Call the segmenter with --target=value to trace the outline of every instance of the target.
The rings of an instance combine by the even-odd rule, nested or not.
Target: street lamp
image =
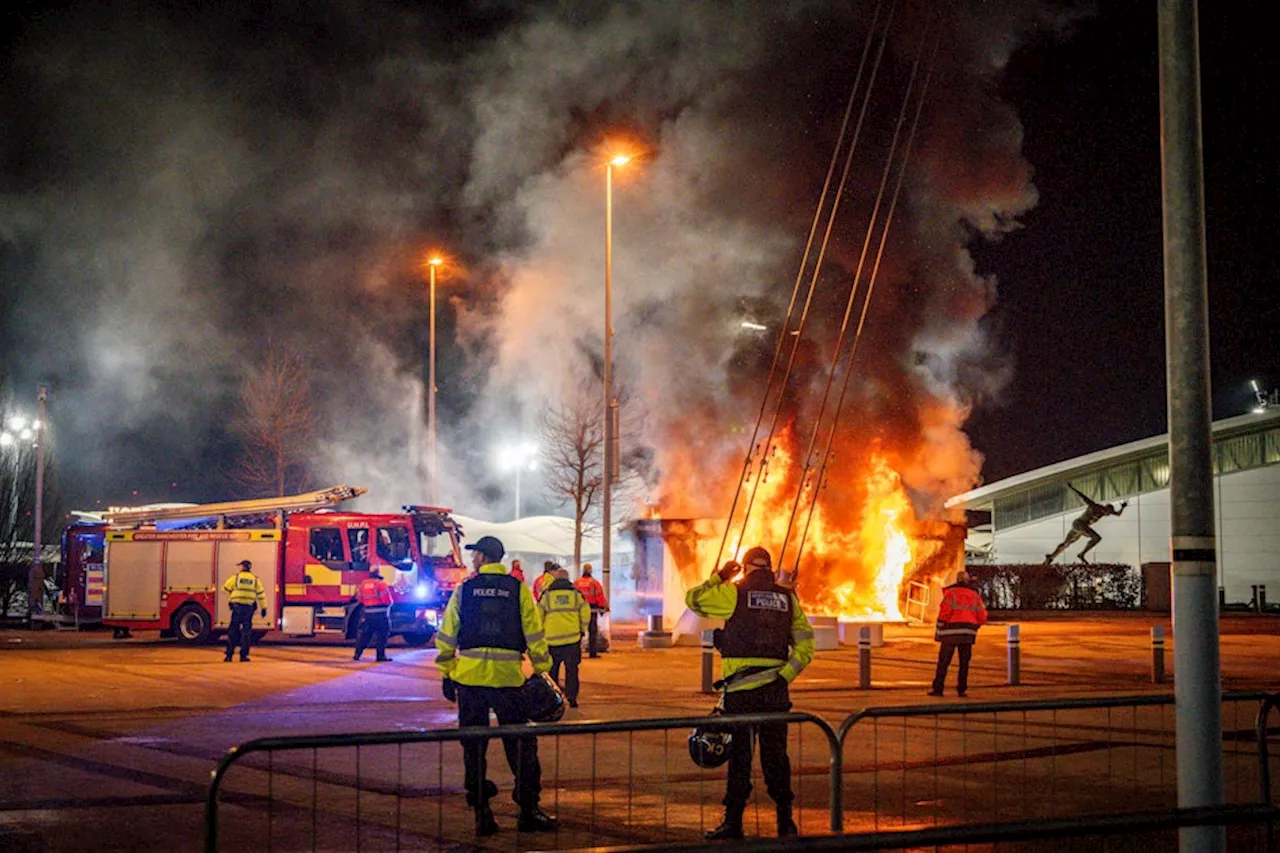
[[[537,448],[534,443],[526,441],[516,445],[509,445],[499,448],[496,453],[496,458],[499,468],[504,471],[515,471],[515,519],[518,520],[521,516],[520,481],[522,471],[527,470],[531,471],[537,468]]]
[[[606,164],[605,302],[603,378],[604,426],[604,458],[602,484],[603,505],[602,518],[603,523],[602,550],[602,585],[607,599],[611,597],[611,542],[612,490],[618,456],[616,444],[617,436],[617,402],[613,395],[612,378],[612,183],[614,168],[625,166],[631,158],[625,155],[615,155]]]
[[[39,594],[40,586],[37,571],[40,565],[42,537],[42,527],[46,404],[47,390],[42,384],[37,390],[38,414],[36,418],[29,421],[22,415],[11,415],[0,431],[0,448],[15,448],[22,443],[31,442],[37,454],[36,470],[32,568],[28,580],[28,608],[30,613],[42,611]]]
[[[428,395],[428,503],[433,506],[437,505],[436,486],[436,416],[435,412],[436,388],[436,270],[444,262],[440,256],[433,256],[426,261],[429,269],[429,362]]]

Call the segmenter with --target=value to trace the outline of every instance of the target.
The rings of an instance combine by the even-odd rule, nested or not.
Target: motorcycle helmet
[[[723,765],[729,758],[733,737],[730,732],[700,725],[688,736],[688,746],[691,758],[698,767],[710,769]]]
[[[547,673],[541,673],[530,677],[520,689],[520,703],[525,715],[530,722],[550,723],[558,721],[563,717],[567,703],[561,689]]]

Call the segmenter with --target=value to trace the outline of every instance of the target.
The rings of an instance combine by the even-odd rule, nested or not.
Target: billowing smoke
[[[488,458],[494,442],[534,430],[538,412],[602,345],[604,154],[615,138],[640,157],[616,175],[614,280],[619,379],[629,385],[655,458],[649,498],[708,514],[723,512],[722,465],[740,457],[816,199],[874,5],[827,2],[476,3],[464,10],[374,2],[314,4],[296,15],[239,2],[180,12],[145,4],[82,5],[54,18],[36,18],[12,45],[0,96],[7,118],[0,142],[0,302],[5,308],[0,356],[15,382],[51,381],[62,464],[73,498],[219,499],[226,496],[227,420],[239,379],[269,337],[301,351],[312,366],[327,428],[315,480],[370,485],[369,507],[421,501],[426,322],[422,258],[428,247],[445,247],[464,267],[442,291],[440,373],[442,500],[474,513],[503,498]],[[938,66],[870,319],[844,444],[879,438],[912,489],[935,500],[974,482],[979,462],[961,432],[968,407],[999,389],[1011,366],[985,343],[978,323],[994,299],[995,281],[975,269],[967,245],[1006,232],[1035,200],[1015,114],[998,98],[999,71],[1016,46],[1067,23],[1058,3],[958,4],[943,26]],[[896,98],[917,41],[937,4],[899,1],[882,86],[815,313],[819,333],[803,345],[797,389],[819,383],[858,248]],[[741,329],[744,318],[772,326],[764,336]]]

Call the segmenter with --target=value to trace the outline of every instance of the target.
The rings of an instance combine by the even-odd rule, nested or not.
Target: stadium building
[[[969,563],[1041,564],[1071,530],[1073,522],[1086,508],[1069,487],[1068,483],[1098,503],[1129,503],[1120,516],[1105,516],[1092,526],[1103,539],[1088,555],[1090,562],[1127,564],[1134,567],[1170,561],[1170,509],[1168,435],[1161,435],[1075,458],[986,485],[951,499],[948,507],[964,507],[972,520],[966,547]],[[1228,603],[1251,602],[1256,584],[1270,585],[1272,601],[1280,596],[1280,408],[1270,408],[1213,423],[1213,478],[1219,585]],[[1078,562],[1077,555],[1090,541],[1081,537],[1058,556],[1057,563]]]

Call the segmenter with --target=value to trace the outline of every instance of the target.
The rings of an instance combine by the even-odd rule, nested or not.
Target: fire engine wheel
[[[211,633],[211,621],[209,615],[202,607],[193,604],[184,607],[177,612],[173,618],[173,631],[179,642],[186,644],[200,644],[208,641]]]
[[[418,647],[425,646],[432,639],[433,633],[429,631],[422,631],[418,632],[408,632],[401,635],[406,645],[413,647]]]

